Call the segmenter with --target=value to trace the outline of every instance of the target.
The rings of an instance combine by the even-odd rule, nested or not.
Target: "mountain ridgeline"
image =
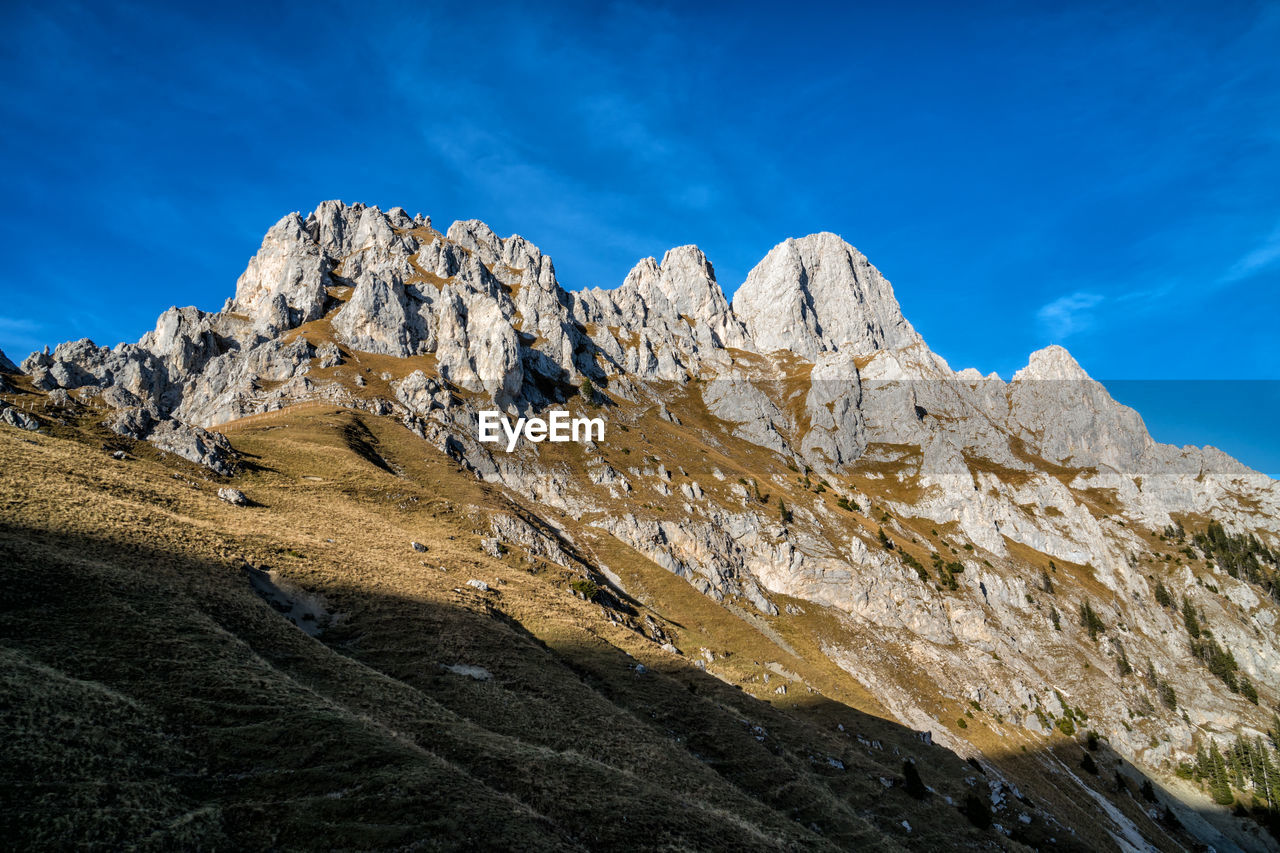
[[[1039,350],[1009,381],[947,366],[903,316],[890,284],[855,248],[829,232],[780,242],[727,300],[704,253],[690,245],[639,262],[617,289],[564,290],[549,257],[519,235],[501,239],[480,221],[456,222],[442,233],[424,216],[332,201],[274,224],[220,312],[171,307],[139,342],[106,349],[84,339],[31,355],[18,367],[0,358],[5,422],[46,432],[91,423],[113,442],[202,466],[211,485],[237,484],[268,513],[277,456],[341,422],[342,448],[374,463],[387,491],[422,487],[425,470],[468,516],[446,539],[473,536],[486,565],[548,567],[592,631],[624,630],[671,668],[727,686],[816,726],[818,699],[892,721],[898,733],[851,741],[856,754],[911,756],[876,785],[970,818],[956,846],[1177,849],[1197,840],[1220,849],[1272,849],[1280,816],[1280,636],[1280,488],[1219,450],[1155,443],[1136,412],[1118,403],[1059,346]],[[606,438],[578,443],[500,445],[478,441],[479,412],[494,409],[529,418],[564,408],[606,421]],[[858,812],[869,828],[825,838],[836,846],[920,844],[928,812],[893,822],[869,807]],[[734,775],[734,790],[788,819],[783,830],[754,815],[764,846],[824,838],[817,818],[790,834],[796,816]],[[447,595],[489,595],[486,612],[517,621],[513,592],[454,590]],[[852,758],[809,757],[825,773],[861,772]],[[567,820],[516,792],[532,823]],[[314,634],[326,646],[350,640],[337,626]],[[740,633],[768,646],[768,653],[733,646]],[[706,846],[693,835],[676,833],[675,845]],[[312,572],[315,586],[347,583]]]

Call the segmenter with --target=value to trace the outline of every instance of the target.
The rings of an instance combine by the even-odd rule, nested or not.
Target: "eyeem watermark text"
[[[547,418],[533,417],[529,418],[519,417],[514,422],[497,410],[479,411],[478,440],[487,443],[500,443],[505,437],[507,453],[514,450],[521,436],[532,442],[550,441],[560,443],[568,442],[603,441],[605,432],[605,422],[603,418],[571,417],[569,411],[557,410],[550,411]]]

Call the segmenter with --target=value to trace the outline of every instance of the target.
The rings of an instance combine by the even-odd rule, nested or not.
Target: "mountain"
[[[705,254],[689,245],[640,261],[617,289],[566,292],[539,248],[470,220],[439,231],[422,215],[330,201],[274,224],[220,312],[171,307],[139,342],[108,349],[82,339],[7,364],[2,452],[14,516],[2,527],[8,564],[3,629],[7,679],[36,744],[10,759],[43,780],[74,830],[100,800],[55,784],[65,760],[97,761],[87,731],[123,744],[94,774],[123,773],[149,822],[111,824],[116,842],[143,831],[180,844],[293,846],[403,846],[432,832],[443,847],[476,844],[479,820],[502,846],[835,846],[1273,849],[1280,790],[1271,780],[1280,693],[1280,493],[1275,482],[1214,449],[1162,445],[1060,346],[1037,351],[1010,381],[948,366],[904,318],[889,282],[854,248],[828,232],[781,242],[728,301]],[[530,418],[561,409],[606,421],[604,440],[503,446],[478,440],[480,411]],[[4,782],[13,815],[40,814],[13,770]],[[301,774],[304,793],[281,811],[271,787]],[[428,809],[412,803],[423,779],[452,792]],[[364,817],[343,791],[383,804],[385,818]],[[242,742],[213,722],[219,713],[252,727]],[[382,758],[366,783],[356,742]],[[154,642],[166,648],[152,670],[135,660]],[[1239,800],[1241,817],[1210,801]],[[64,738],[44,714],[70,723]]]

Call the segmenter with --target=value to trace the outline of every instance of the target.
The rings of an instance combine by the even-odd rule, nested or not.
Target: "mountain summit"
[[[861,253],[837,236],[826,232],[781,242],[750,272],[745,283],[734,295],[733,306],[761,351],[789,350],[811,360],[820,353],[844,349],[859,355],[868,355],[880,350],[896,350],[922,340],[902,315],[891,286]]]

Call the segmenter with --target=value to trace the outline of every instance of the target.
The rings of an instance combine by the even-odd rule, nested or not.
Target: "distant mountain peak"
[[[868,355],[878,350],[895,349],[920,341],[919,336],[902,314],[891,285],[859,251],[835,234],[823,232],[796,239],[788,239],[774,247],[750,273],[733,298],[733,308],[746,326],[758,349],[763,352],[786,349],[811,360],[821,352],[844,349],[859,355]]]
[[[1016,372],[1012,377],[1014,381],[1027,380],[1090,380],[1089,376],[1070,353],[1063,346],[1052,344],[1030,354],[1028,365]]]

